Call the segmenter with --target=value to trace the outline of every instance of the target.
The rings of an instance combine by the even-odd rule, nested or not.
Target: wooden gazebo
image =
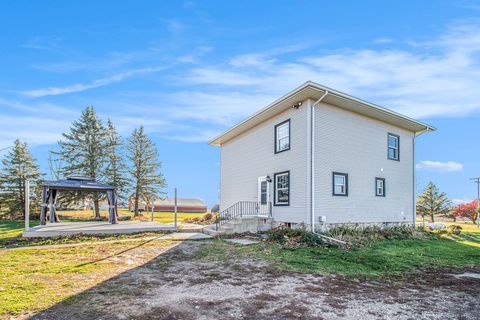
[[[55,206],[59,191],[75,191],[98,192],[106,193],[109,206],[109,221],[112,225],[117,223],[116,201],[116,193],[114,187],[101,183],[92,178],[81,176],[70,176],[66,180],[50,181],[45,181],[42,185],[42,203],[40,219],[41,225],[46,225],[47,213],[49,213],[49,219],[50,223],[60,222],[55,211]]]

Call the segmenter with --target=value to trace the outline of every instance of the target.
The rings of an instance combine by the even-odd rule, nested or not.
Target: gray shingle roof
[[[104,190],[114,190],[114,187],[95,181],[95,179],[87,177],[79,176],[73,176],[66,179],[67,180],[50,181],[46,181],[42,184],[43,186],[55,189],[72,190],[99,191]]]

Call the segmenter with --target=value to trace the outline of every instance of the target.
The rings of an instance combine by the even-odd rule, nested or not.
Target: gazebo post
[[[109,222],[112,224],[116,224],[117,222],[116,202],[116,199],[115,190],[107,190],[106,192],[109,205]]]
[[[40,218],[40,223],[41,225],[45,225],[46,223],[46,218],[47,206],[48,206],[47,202],[48,194],[47,187],[43,187],[42,190],[42,198]]]
[[[49,219],[50,223],[54,223],[55,221],[54,213],[55,215],[55,213],[53,197],[53,189],[50,189],[49,192]]]

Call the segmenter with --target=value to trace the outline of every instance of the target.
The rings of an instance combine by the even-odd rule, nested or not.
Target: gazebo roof
[[[108,185],[98,182],[94,179],[89,177],[79,176],[70,176],[66,180],[50,181],[45,181],[42,185],[51,189],[64,190],[72,190],[95,191],[99,191],[114,190],[113,186]]]

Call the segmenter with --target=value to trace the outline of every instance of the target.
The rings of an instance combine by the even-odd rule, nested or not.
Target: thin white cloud
[[[70,107],[70,108],[47,102],[42,102],[30,104],[26,104],[17,100],[6,99],[0,98],[0,107],[14,109],[19,112],[23,112],[29,114],[38,114],[42,115],[47,114],[52,114],[56,116],[70,116],[78,114],[78,112]]]
[[[57,143],[63,131],[64,133],[68,128],[70,122],[60,119],[54,119],[42,117],[26,116],[0,116],[0,121],[2,125],[0,129],[0,148],[7,147],[11,145],[14,140],[18,138],[32,146],[37,145]]]
[[[451,172],[462,171],[463,169],[463,164],[452,161],[445,162],[424,160],[416,164],[416,168],[419,170],[433,171],[440,172]]]
[[[23,44],[24,48],[40,50],[55,51],[56,51],[60,50],[61,46],[62,38],[61,38],[57,36],[37,36],[30,39]]]
[[[459,198],[451,199],[453,205],[458,205],[468,203],[472,201],[473,201],[473,199],[465,197],[461,198]]]
[[[378,38],[373,40],[372,43],[375,44],[389,44],[393,42],[393,39],[385,37],[381,38]]]
[[[39,89],[31,90],[23,92],[23,94],[29,97],[39,97],[61,95],[63,94],[79,92],[108,85],[115,82],[121,81],[127,78],[139,75],[152,73],[157,72],[164,69],[164,67],[155,67],[151,68],[144,68],[129,70],[125,72],[115,74],[109,77],[98,79],[93,81],[89,83],[82,83],[61,87],[51,87]]]
[[[166,26],[168,31],[173,34],[176,35],[178,35],[184,32],[188,29],[188,25],[180,21],[180,20],[173,19],[171,20],[166,21]]]
[[[168,135],[162,136],[165,138],[170,140],[174,140],[183,142],[196,143],[200,142],[203,143],[210,140],[221,133],[221,131],[210,130],[206,129],[195,129],[188,132],[190,133],[180,134]]]
[[[264,94],[259,95],[253,94],[250,95],[237,92],[219,92],[205,93],[197,91],[183,91],[169,95],[165,95],[164,100],[168,99],[171,109],[169,112],[169,117],[176,120],[197,120],[216,125],[229,126],[233,124],[242,118],[256,111],[260,108],[269,103],[275,97]]]
[[[33,68],[44,71],[58,73],[66,73],[87,70],[109,70],[120,67],[139,59],[143,58],[151,54],[148,50],[145,52],[118,52],[116,51],[107,53],[104,57],[86,56],[82,56],[75,59],[70,59],[66,61],[42,63],[36,63],[32,65]]]
[[[225,63],[218,65],[208,65],[182,73],[178,80],[182,85],[205,85],[204,93],[236,91],[248,94],[282,95],[307,80],[312,80],[368,100],[415,118],[442,116],[461,116],[480,111],[480,91],[477,86],[480,81],[480,21],[471,21],[467,23],[458,23],[449,25],[444,33],[427,41],[404,43],[402,49],[341,49],[333,51],[323,51],[319,54],[307,54],[296,53],[295,58],[286,60],[272,53],[248,53],[229,58]]]
[[[249,52],[227,58],[221,63],[177,67],[178,74],[169,77],[169,86],[178,85],[177,91],[165,93],[160,91],[125,92],[112,98],[95,99],[94,105],[101,106],[102,118],[111,110],[116,110],[118,119],[112,119],[124,134],[143,122],[148,130],[164,137],[184,141],[207,141],[219,132],[243,119],[307,80],[315,81],[417,118],[440,116],[461,116],[480,111],[480,92],[477,87],[480,82],[480,22],[471,21],[467,23],[449,25],[443,34],[426,41],[405,43],[400,47],[395,47],[401,44],[397,39],[386,50],[382,45],[378,48],[325,50],[304,52],[305,48],[311,48],[312,44],[303,44],[260,52]],[[163,68],[146,68],[132,70],[90,82],[26,91],[25,95],[31,97],[41,97],[82,91],[103,86],[137,75],[158,71]],[[458,170],[460,163],[431,161],[428,163],[419,163],[420,169],[447,172]],[[201,63],[202,54],[211,51],[210,47],[199,47],[198,51],[176,56],[173,63]],[[177,27],[182,28],[173,23],[171,32]]]

